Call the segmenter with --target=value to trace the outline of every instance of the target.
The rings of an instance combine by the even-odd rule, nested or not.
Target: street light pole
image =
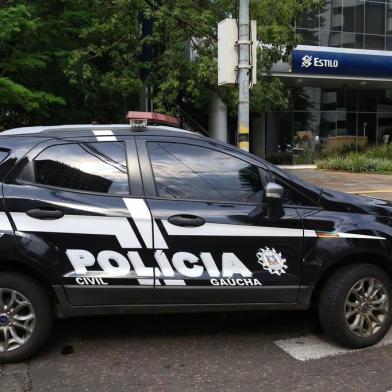
[[[238,138],[239,146],[242,150],[249,151],[249,132],[250,124],[249,120],[250,98],[249,87],[250,89],[250,74],[251,70],[250,57],[251,44],[250,35],[250,0],[240,0],[239,13],[239,38],[238,43],[239,51],[238,77],[239,91],[238,118]]]

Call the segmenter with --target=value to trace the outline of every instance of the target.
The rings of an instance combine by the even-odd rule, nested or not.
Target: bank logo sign
[[[312,66],[313,61],[313,57],[308,55],[305,55],[302,59],[302,63],[301,67],[303,68],[307,68],[311,66]]]
[[[302,57],[302,61],[301,68],[305,68],[307,69],[312,66],[314,67],[325,68],[338,68],[339,66],[339,61],[336,59],[325,59],[317,57],[314,57],[310,55],[306,55]]]
[[[328,75],[369,77],[388,78],[392,78],[392,55],[388,52],[341,48],[334,48],[319,46],[298,45],[291,53],[291,67],[290,71],[293,73]],[[278,67],[276,72],[285,72],[279,71]]]

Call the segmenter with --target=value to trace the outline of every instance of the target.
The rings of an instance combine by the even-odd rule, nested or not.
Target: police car
[[[50,332],[52,319],[84,315],[164,312],[225,311],[271,309],[308,309],[311,303],[317,304],[322,325],[326,333],[342,346],[357,348],[373,345],[385,335],[392,322],[392,205],[386,201],[344,194],[310,185],[257,157],[226,144],[175,127],[166,119],[152,114],[153,126],[141,118],[129,125],[83,125],[21,128],[5,131],[0,136],[0,175],[2,198],[0,216],[0,362],[21,361],[35,353],[44,343]]]

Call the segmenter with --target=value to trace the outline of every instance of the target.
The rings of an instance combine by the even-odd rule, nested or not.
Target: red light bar
[[[145,120],[162,124],[178,127],[180,126],[180,123],[178,119],[172,116],[165,115],[157,113],[151,112],[129,111],[126,118],[131,121],[135,121],[140,121]]]

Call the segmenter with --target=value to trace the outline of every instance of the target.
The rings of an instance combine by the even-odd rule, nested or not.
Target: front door
[[[153,269],[148,267],[153,254],[151,220],[145,201],[138,194],[137,186],[130,191],[127,165],[138,171],[138,161],[125,153],[134,140],[134,138],[100,137],[99,141],[91,138],[71,141],[50,141],[35,147],[4,185],[6,208],[16,230],[16,237],[22,253],[38,264],[44,264],[44,271],[50,271],[64,288],[72,305],[152,304],[154,289]],[[144,260],[143,268],[140,267],[140,259]]]
[[[302,224],[296,208],[285,208],[283,216],[278,220],[272,220],[267,217],[267,209],[262,203],[264,187],[269,177],[269,172],[260,162],[235,150],[229,149],[225,150],[213,143],[175,139],[169,142],[158,138],[151,139],[139,137],[137,142],[148,203],[160,237],[165,239],[164,243],[155,243],[155,261],[158,267],[156,275],[156,302],[165,304],[186,303],[190,304],[215,303],[292,303],[296,301],[300,280],[303,234]]]

